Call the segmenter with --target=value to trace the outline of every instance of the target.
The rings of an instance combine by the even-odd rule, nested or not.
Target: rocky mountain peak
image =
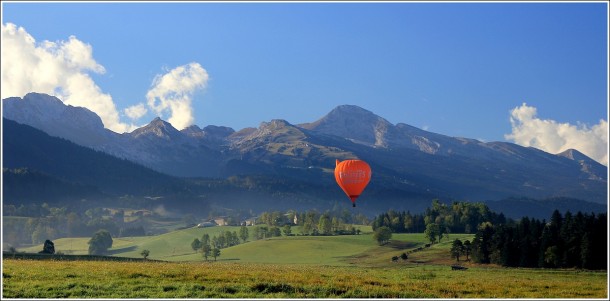
[[[259,127],[259,129],[263,130],[266,129],[272,130],[288,126],[294,126],[287,121],[282,119],[274,119],[269,122],[262,122]]]
[[[233,133],[228,137],[231,141],[235,142],[245,138],[246,137],[257,131],[257,128],[249,127],[242,129]]]
[[[68,126],[71,124],[79,124],[80,127],[85,127],[93,129],[103,129],[104,126],[100,117],[92,111],[82,107],[76,107],[64,104],[61,100],[54,96],[34,92],[26,94],[23,98],[13,97],[3,99],[3,117],[25,124],[31,125],[36,127],[46,123],[57,123],[57,126]]]
[[[279,119],[274,119],[268,122],[262,122],[257,129],[245,129],[233,134],[229,137],[232,142],[234,147],[247,147],[257,143],[266,144],[271,142],[284,143],[297,141],[301,141],[307,137],[302,128],[296,126],[291,124],[285,120]]]
[[[573,149],[569,149],[557,154],[559,156],[560,156],[576,161],[580,161],[584,160],[586,161],[591,160],[591,159],[582,153],[577,150]]]
[[[379,117],[370,111],[356,105],[340,105],[330,111],[328,115],[339,115],[343,114],[362,115],[367,115],[373,117]]]
[[[366,123],[374,123],[378,122],[390,124],[388,121],[373,113],[372,112],[355,105],[340,105],[335,108],[322,118],[315,122],[304,125],[305,129],[306,128],[314,129],[321,126],[325,123],[344,122],[348,122],[353,124],[351,125]]]
[[[133,138],[150,137],[156,137],[161,138],[165,140],[173,140],[178,138],[182,136],[182,133],[175,128],[169,123],[165,121],[158,117],[157,117],[147,125],[135,130],[130,134]]]
[[[2,100],[3,107],[2,114],[3,117],[14,121],[40,129],[52,136],[59,137],[70,140],[79,144],[95,148],[107,142],[114,133],[104,128],[101,118],[98,115],[86,108],[73,106],[64,104],[61,100],[54,96],[40,93],[28,93],[23,98],[15,97],[6,98]]]
[[[573,149],[569,149],[560,153],[556,154],[557,156],[564,157],[579,163],[581,167],[581,171],[588,176],[589,179],[594,180],[604,180],[608,169],[603,168],[599,163],[582,153],[577,150]]]
[[[180,131],[182,133],[187,137],[193,138],[201,141],[204,143],[208,143],[211,145],[222,145],[227,143],[227,138],[231,135],[236,132],[232,128],[228,127],[222,126],[209,125],[202,129],[195,125],[192,125]]]
[[[203,138],[205,135],[204,131],[196,125],[192,125],[188,127],[187,127],[180,131],[181,132],[187,136],[197,138]]]
[[[387,147],[386,134],[395,127],[385,119],[369,111],[354,105],[342,105],[337,107],[325,116],[315,122],[299,125],[303,128],[318,132],[342,137],[357,143],[373,146]]]
[[[215,137],[220,138],[225,138],[236,132],[235,131],[234,128],[223,126],[207,125],[203,130],[203,131],[206,135]]]

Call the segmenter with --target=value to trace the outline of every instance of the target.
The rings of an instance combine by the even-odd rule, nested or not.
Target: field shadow
[[[137,249],[137,246],[132,246],[128,247],[120,248],[118,249],[108,250],[108,255],[113,255],[125,252],[133,251]]]
[[[220,258],[216,261],[239,261],[242,259],[238,258]]]
[[[400,250],[412,248],[423,245],[420,243],[411,242],[401,241],[396,241],[392,240],[386,245],[389,247]]]

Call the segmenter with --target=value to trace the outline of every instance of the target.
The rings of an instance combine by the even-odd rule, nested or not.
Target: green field
[[[233,247],[223,249],[218,261],[205,262],[200,252],[196,253],[189,247],[192,240],[207,233],[213,236],[227,230],[238,231],[238,227],[212,227],[180,230],[156,236],[115,239],[111,252],[114,256],[137,257],[143,248],[150,250],[150,258],[164,260],[168,262],[60,261],[52,260],[22,260],[5,258],[3,262],[3,297],[10,298],[342,298],[594,298],[608,298],[607,272],[571,270],[519,269],[466,263],[467,271],[452,271],[450,265],[456,262],[449,256],[450,243],[454,238],[472,239],[472,234],[452,234],[441,242],[421,251],[410,253],[407,261],[392,262],[391,258],[425,245],[426,241],[423,234],[394,234],[391,243],[380,247],[373,239],[370,228],[363,228],[363,234],[342,236],[301,236],[281,237],[247,242]],[[55,240],[56,250],[86,255],[87,238]],[[35,246],[30,251],[39,251],[43,246]],[[296,227],[293,232],[300,233]]]
[[[230,248],[222,249],[220,260],[226,260],[265,263],[305,263],[340,264],[340,259],[347,256],[355,255],[377,246],[369,232],[373,232],[370,227],[361,226],[362,232],[369,234],[340,236],[296,236],[266,239],[257,241],[250,241]],[[141,257],[140,252],[145,249],[150,251],[150,259],[173,261],[203,261],[203,254],[193,251],[190,244],[196,238],[201,238],[205,232],[211,237],[217,236],[223,231],[239,232],[240,227],[222,226],[224,227],[193,228],[175,231],[155,236],[113,238],[113,246],[110,250],[110,254],[114,256],[131,257]],[[66,254],[82,255],[88,253],[88,238],[62,238],[54,241],[56,251]],[[28,252],[37,252],[41,250],[43,244],[18,250]],[[411,239],[418,242],[423,243],[423,234],[413,234]],[[293,233],[300,234],[300,227],[293,227]]]

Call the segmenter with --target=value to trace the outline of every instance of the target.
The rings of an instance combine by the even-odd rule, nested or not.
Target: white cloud
[[[608,164],[608,121],[601,119],[598,124],[591,127],[580,123],[574,125],[567,123],[559,123],[553,120],[547,120],[536,118],[537,111],[535,107],[530,107],[524,103],[519,107],[512,109],[510,120],[512,127],[512,133],[505,135],[505,139],[514,141],[516,143],[523,146],[532,146],[551,153],[559,153],[568,149],[575,149],[581,152],[595,160],[607,166]]]
[[[66,104],[85,107],[99,115],[106,128],[120,133],[134,130],[137,126],[121,122],[119,112],[111,96],[102,92],[89,75],[89,72],[104,74],[106,69],[94,60],[92,46],[70,36],[67,41],[46,41],[38,42],[23,28],[11,23],[2,24],[2,86],[1,95],[2,99],[13,96],[20,97],[30,92],[44,93],[56,96]],[[194,123],[192,103],[193,94],[206,86],[209,77],[207,71],[199,64],[195,62],[177,67],[163,75],[156,75],[151,88],[146,95],[149,108],[160,116],[165,113],[170,113],[168,121],[178,128],[184,128]],[[148,111],[145,104],[141,103],[125,108],[122,112],[133,121],[143,117]]]
[[[1,95],[2,99],[13,96],[21,97],[30,92],[44,93],[56,96],[69,105],[85,107],[98,114],[107,128],[116,132],[124,132],[134,129],[134,125],[129,125],[120,121],[118,112],[111,96],[102,92],[89,75],[88,72],[105,73],[105,68],[94,60],[92,46],[85,43],[72,36],[66,41],[44,41],[39,43],[23,28],[11,23],[2,24],[2,46],[1,57],[2,63],[1,74]]]
[[[143,103],[139,103],[139,104],[131,106],[125,109],[124,110],[125,115],[129,117],[130,119],[135,120],[136,120],[144,116],[148,111]]]
[[[146,95],[148,106],[155,112],[160,115],[169,111],[170,116],[168,120],[172,125],[178,129],[182,129],[193,124],[194,120],[192,106],[191,106],[193,94],[206,86],[209,77],[207,71],[199,64],[194,62],[189,64],[177,67],[162,75],[157,75],[154,79],[151,88]]]

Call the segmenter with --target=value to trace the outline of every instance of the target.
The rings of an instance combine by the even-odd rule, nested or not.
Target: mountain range
[[[259,128],[247,128],[236,131],[228,127],[210,125],[203,128],[194,125],[179,131],[166,121],[156,118],[147,125],[128,133],[119,134],[105,129],[99,116],[85,108],[69,106],[53,96],[29,92],[24,98],[12,97],[3,100],[3,122],[15,121],[10,127],[3,126],[4,137],[4,168],[27,168],[53,176],[58,176],[57,172],[37,163],[36,154],[26,158],[21,148],[28,145],[15,146],[10,143],[11,131],[23,132],[22,126],[29,126],[45,133],[50,137],[62,138],[75,144],[151,170],[155,177],[168,177],[159,182],[187,186],[203,179],[215,179],[227,185],[227,179],[234,179],[230,191],[245,189],[244,182],[236,186],[235,180],[248,178],[265,187],[256,193],[271,206],[278,200],[269,195],[293,195],[288,197],[303,206],[314,204],[320,206],[343,200],[340,189],[335,186],[333,173],[335,160],[358,158],[367,161],[373,170],[371,182],[359,201],[366,208],[415,210],[432,199],[482,201],[507,199],[512,197],[540,199],[551,198],[569,198],[607,205],[607,168],[574,149],[558,154],[550,154],[538,149],[505,142],[483,142],[473,139],[447,136],[426,131],[403,123],[393,124],[365,109],[351,105],[338,106],[319,120],[303,124],[294,124],[278,119],[260,123]],[[96,184],[95,180],[83,181],[64,173],[59,177],[73,184],[92,185],[109,196],[122,194],[148,195],[161,193],[126,187],[113,191]],[[41,139],[26,131],[19,139]],[[196,189],[188,187],[198,195],[207,194],[200,184]],[[70,162],[68,153],[63,163],[78,166],[80,162]],[[222,200],[224,192],[219,188],[215,197]],[[243,204],[232,197],[234,206]],[[243,190],[239,197],[248,197]]]

